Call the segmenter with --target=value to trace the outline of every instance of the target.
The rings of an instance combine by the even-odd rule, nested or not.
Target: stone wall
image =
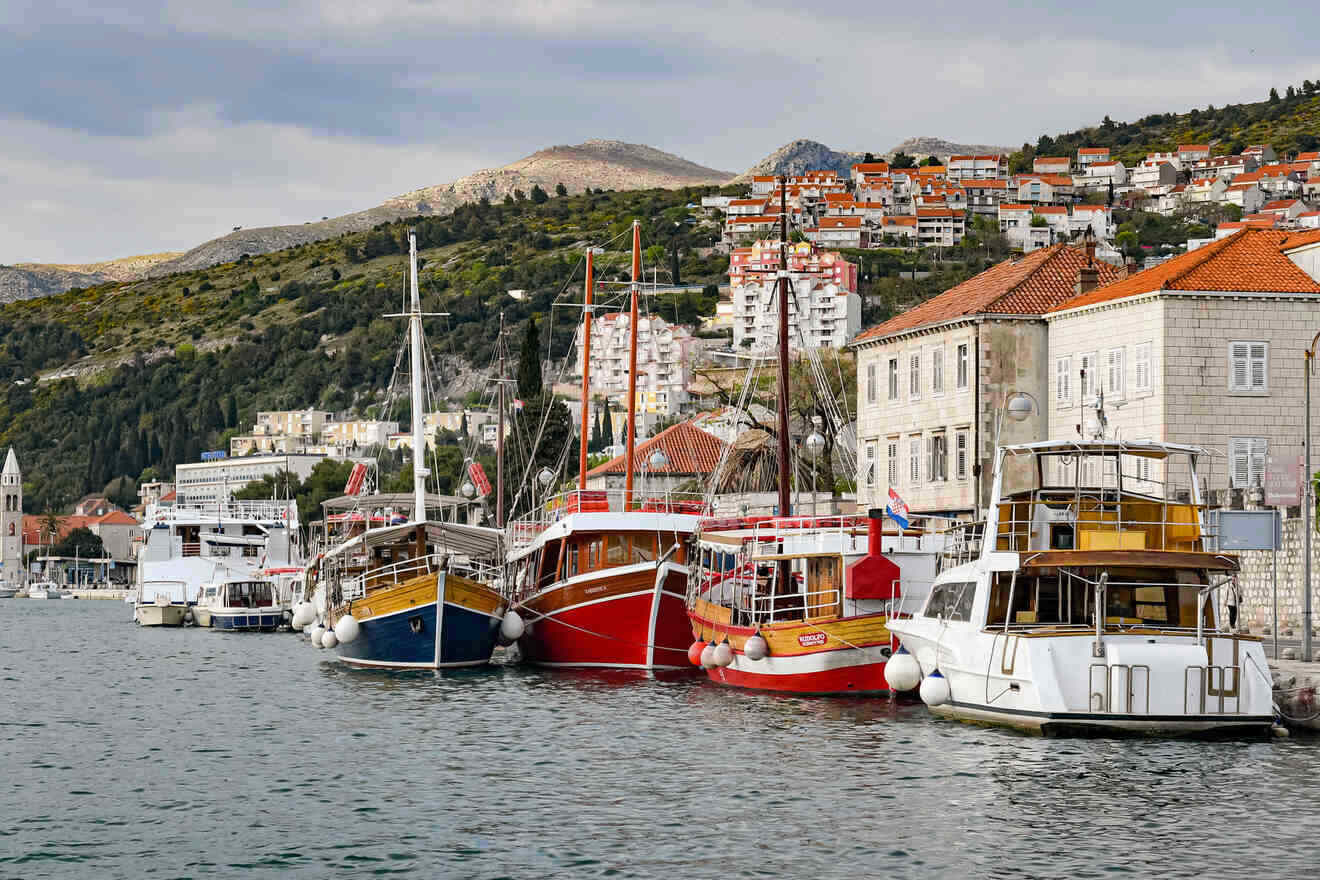
[[[1300,638],[1303,616],[1303,593],[1301,587],[1303,577],[1304,543],[1303,522],[1300,516],[1284,520],[1282,530],[1282,546],[1277,559],[1279,620],[1281,632],[1292,630]],[[1243,622],[1254,632],[1263,632],[1273,624],[1272,552],[1268,551],[1241,552],[1242,572],[1239,579],[1244,599],[1239,611]],[[1313,631],[1320,623],[1320,534],[1312,534],[1312,591]]]

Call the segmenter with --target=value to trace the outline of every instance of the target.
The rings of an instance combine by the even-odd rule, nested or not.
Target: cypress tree
[[[539,355],[539,336],[534,315],[528,320],[520,353],[517,380],[518,396],[525,402],[540,396],[543,386],[541,363]]]
[[[226,417],[226,428],[237,428],[239,425],[239,421],[237,403],[235,397],[231,395],[228,399]]]

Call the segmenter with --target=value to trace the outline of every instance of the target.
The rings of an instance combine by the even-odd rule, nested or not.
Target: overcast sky
[[[1297,6],[1116,3],[1043,6],[946,0],[892,6],[870,2],[594,2],[586,0],[296,0],[279,9],[267,2],[204,0],[0,0],[0,262],[82,262],[194,246],[233,227],[295,223],[370,207],[390,196],[514,160],[545,146],[599,137],[646,143],[713,167],[739,172],[791,138],[810,137],[839,149],[886,150],[910,135],[1012,145],[1098,121],[1262,98],[1269,88],[1320,76]]]

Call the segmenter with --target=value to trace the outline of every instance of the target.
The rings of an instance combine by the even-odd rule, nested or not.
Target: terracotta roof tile
[[[1271,229],[1246,228],[1195,250],[1175,257],[1155,267],[1068,300],[1050,310],[1055,312],[1162,290],[1217,291],[1251,291],[1320,293],[1320,285],[1286,256],[1283,248],[1300,246],[1320,239],[1320,230],[1290,236],[1287,232]]]
[[[1002,262],[933,298],[879,325],[860,333],[855,341],[880,338],[918,327],[980,314],[1043,314],[1057,304],[1075,296],[1078,270],[1086,264],[1085,250],[1081,247],[1059,244],[1033,252],[1024,258]],[[1108,263],[1096,262],[1102,285],[1117,278],[1119,270]]]
[[[1082,147],[1078,149],[1079,155],[1105,155],[1110,152],[1109,148],[1097,147]]]
[[[716,436],[694,425],[691,420],[672,426],[636,446],[634,458],[637,473],[643,472],[673,474],[708,474],[713,473],[727,444]],[[622,475],[626,473],[625,456],[621,455],[588,471],[588,477],[615,474]],[[649,456],[657,449],[663,451],[669,462],[666,466],[656,469],[649,467]]]

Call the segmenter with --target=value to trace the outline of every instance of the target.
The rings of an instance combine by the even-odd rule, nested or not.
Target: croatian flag
[[[900,528],[906,530],[909,526],[909,507],[892,487],[889,490],[889,503],[886,508],[886,514],[898,524]]]

